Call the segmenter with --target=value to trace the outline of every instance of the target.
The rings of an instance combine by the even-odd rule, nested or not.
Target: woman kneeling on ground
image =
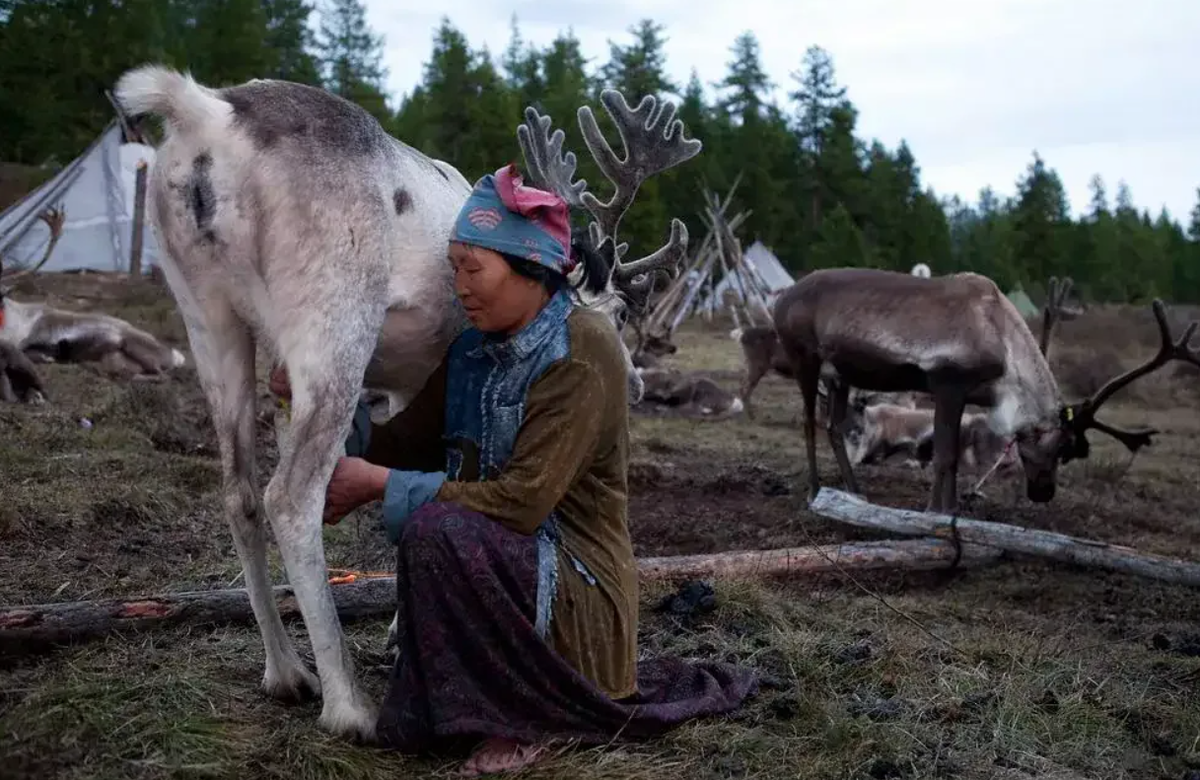
[[[551,740],[603,744],[618,736],[655,736],[691,718],[735,710],[757,687],[752,671],[718,663],[686,663],[673,657],[637,662],[638,574],[627,525],[628,402],[626,369],[615,328],[605,315],[577,306],[566,276],[582,258],[586,283],[604,285],[607,271],[587,247],[571,242],[567,205],[557,195],[525,186],[512,165],[480,179],[460,213],[448,250],[458,297],[471,324],[453,343],[442,366],[409,408],[381,426],[373,426],[363,403],[328,489],[325,520],[334,523],[362,504],[381,499],[386,532],[397,546],[398,654],[378,724],[380,742],[406,752],[424,752],[465,737],[478,745],[462,769],[467,775],[518,769],[536,760]],[[272,391],[288,396],[286,374],[279,368],[272,375]]]

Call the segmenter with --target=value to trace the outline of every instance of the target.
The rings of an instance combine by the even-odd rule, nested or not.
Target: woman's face
[[[453,242],[449,246],[448,256],[454,272],[455,291],[472,325],[481,331],[514,334],[535,317],[549,296],[544,286],[515,272],[505,259],[497,252],[477,246]]]

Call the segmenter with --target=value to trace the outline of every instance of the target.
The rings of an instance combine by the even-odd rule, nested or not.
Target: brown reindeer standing
[[[849,445],[848,455],[851,465],[879,462],[897,454],[907,455],[912,463],[923,468],[932,460],[935,409],[890,403],[872,403],[873,399],[865,398],[856,403],[852,396],[843,433]],[[1010,446],[1010,441],[990,430],[987,413],[965,412],[961,420],[959,454],[960,462],[972,468],[995,462],[995,468],[1009,468],[1019,463]],[[1060,321],[1077,319],[1083,310],[1065,304],[1074,280],[1068,277],[1061,280],[1051,276],[1048,285],[1048,293],[1043,307],[1039,350],[1046,357],[1054,328]]]
[[[929,392],[934,398],[933,484],[928,509],[950,513],[958,507],[957,478],[962,413],[969,402],[989,409],[989,428],[1002,437],[1014,437],[1025,474],[1027,497],[1042,504],[1054,498],[1058,464],[1089,456],[1086,432],[1094,428],[1115,437],[1133,452],[1150,443],[1155,430],[1126,431],[1095,419],[1096,412],[1121,388],[1175,359],[1200,365],[1200,351],[1187,346],[1198,325],[1192,322],[1180,339],[1173,342],[1163,302],[1155,300],[1152,307],[1163,339],[1158,355],[1107,382],[1095,395],[1077,403],[1065,403],[1056,380],[1025,319],[991,279],[971,272],[927,279],[878,269],[840,268],[812,272],[779,296],[774,311],[774,327],[794,369],[805,403],[805,434],[811,498],[819,491],[815,435],[815,402],[821,377],[830,381],[830,443],[847,489],[859,492],[842,437],[850,387],[887,392]]]

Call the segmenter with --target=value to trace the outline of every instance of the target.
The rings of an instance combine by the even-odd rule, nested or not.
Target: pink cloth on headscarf
[[[494,183],[497,194],[506,208],[525,217],[562,244],[567,260],[570,265],[570,233],[569,208],[566,202],[555,193],[524,185],[516,165],[511,163],[495,172]]]

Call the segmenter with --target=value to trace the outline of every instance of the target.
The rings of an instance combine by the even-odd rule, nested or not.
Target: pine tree
[[[634,106],[645,95],[659,96],[678,95],[679,87],[666,75],[664,46],[667,40],[663,35],[665,27],[648,19],[644,19],[627,30],[635,38],[631,44],[622,46],[609,41],[610,59],[602,68],[601,75],[606,84],[622,92]]]
[[[796,132],[803,149],[814,157],[820,154],[825,130],[832,121],[834,109],[842,103],[846,95],[846,88],[837,86],[832,57],[820,46],[810,46],[805,53],[800,70],[791,74],[792,79],[797,82],[797,88],[788,95],[797,105]]]
[[[1018,195],[1013,217],[1018,239],[1017,251],[1035,281],[1042,282],[1052,275],[1066,275],[1066,227],[1069,221],[1068,207],[1064,187],[1056,172],[1048,168],[1036,150],[1025,175],[1017,184]]]
[[[520,33],[516,13],[511,16],[511,33],[510,42],[502,60],[502,65],[507,86],[513,91],[522,107],[529,105],[536,105],[543,95],[545,90],[542,76],[541,59],[537,50],[530,44],[524,41]]]
[[[361,0],[326,0],[327,4],[322,10],[320,32],[316,45],[321,61],[326,89],[362,106],[389,128],[392,122],[392,114],[386,103],[384,84],[386,72],[382,63],[384,38],[374,33],[367,22],[365,6]]]
[[[743,123],[761,118],[765,98],[774,85],[769,79],[762,67],[758,40],[752,32],[746,31],[739,35],[731,48],[733,59],[727,63],[728,71],[726,77],[714,86],[727,93],[718,102],[718,107],[731,117]]]
[[[315,41],[311,30],[308,25],[314,6],[302,0],[262,0],[267,32],[262,45],[272,53],[272,64],[263,75],[313,85],[321,85],[320,65],[312,51]]]
[[[790,75],[797,83],[797,89],[788,95],[797,105],[795,130],[809,179],[804,185],[809,206],[809,228],[817,230],[821,224],[823,194],[829,191],[831,182],[822,180],[819,161],[823,154],[825,144],[829,138],[829,130],[834,121],[836,109],[845,103],[846,88],[837,86],[832,59],[828,53],[818,46],[810,46],[805,53],[800,70]]]

